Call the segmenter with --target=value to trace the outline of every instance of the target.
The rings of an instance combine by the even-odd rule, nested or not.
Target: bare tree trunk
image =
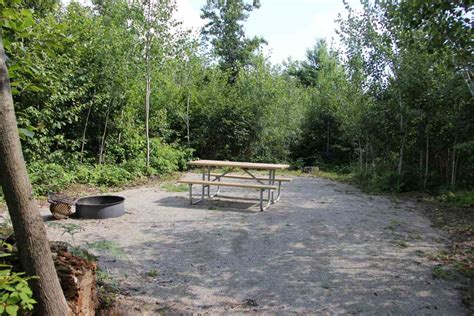
[[[123,126],[123,124],[124,110],[122,107],[120,122],[121,125]],[[122,129],[121,129],[118,136],[118,144],[120,144],[121,143]]]
[[[452,160],[451,173],[451,189],[455,190],[454,189],[455,187],[456,169],[456,150],[454,144],[453,146]],[[455,142],[456,144],[456,141]]]
[[[89,108],[85,123],[82,138],[81,151],[80,155],[81,157],[80,161],[83,162],[83,157],[85,142],[85,140],[87,128],[88,123],[92,108],[92,103],[91,106]]]
[[[424,180],[423,179],[423,163],[424,157],[423,150],[420,149],[419,164],[419,171],[420,181]]]
[[[151,47],[151,32],[150,28],[151,28],[150,24],[151,12],[151,0],[148,0],[147,26],[145,49],[146,76],[146,84],[145,107],[145,118],[146,140],[146,167],[148,168],[150,164],[150,145],[149,124],[150,106],[151,84],[150,53]]]
[[[190,146],[190,120],[189,116],[190,98],[188,93],[187,99],[186,114],[186,118],[187,136],[187,144],[189,148]]]
[[[426,190],[427,182],[429,171],[429,134],[427,131],[426,136],[426,144],[425,165],[425,169],[423,186],[424,190]]]
[[[400,118],[400,130],[402,135],[401,139],[399,157],[399,161],[397,171],[399,176],[401,176],[402,172],[403,163],[404,149],[405,138],[404,131],[404,123],[403,110],[403,106],[400,91],[399,93],[399,98]]]
[[[363,157],[361,144],[359,139],[358,141],[359,153],[359,168],[361,173],[363,170]]]
[[[330,140],[329,142],[330,133],[330,129],[329,120],[327,123],[327,135],[326,139],[327,137],[326,146],[326,157],[328,160],[329,156],[329,146]]]
[[[145,111],[145,118],[146,140],[146,167],[148,168],[150,164],[150,141],[149,126],[150,104],[150,96],[151,92],[150,77],[149,71],[147,71],[146,86],[146,90]]]
[[[370,144],[371,160],[372,174],[376,173],[375,172],[375,157],[373,148],[372,144]]]
[[[36,309],[37,315],[55,315],[62,316],[67,315],[68,310],[65,298],[61,288],[53,262],[50,248],[43,220],[39,213],[28,176],[22,152],[12,98],[2,39],[0,34],[0,171],[0,181],[13,225],[19,253],[19,257],[23,267],[30,276],[35,275],[39,278],[32,281],[34,296],[37,301]]]
[[[365,153],[365,173],[369,174],[368,173],[368,169],[369,153],[369,149],[367,140],[366,138]]]
[[[100,150],[99,155],[99,165],[102,164],[103,160],[104,150],[106,136],[108,123],[110,104],[109,107],[107,110],[106,117],[103,134],[101,140]]]

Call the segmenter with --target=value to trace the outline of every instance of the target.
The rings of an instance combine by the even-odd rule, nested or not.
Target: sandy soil
[[[102,220],[88,220],[68,219],[60,222],[79,224],[84,230],[74,235],[74,242],[89,249],[99,256],[100,265],[123,289],[123,298],[133,302],[133,313],[140,315],[181,312],[236,313],[286,313],[422,315],[463,315],[467,313],[453,284],[434,278],[432,271],[436,263],[426,259],[428,255],[442,250],[446,241],[442,233],[431,226],[430,222],[415,209],[416,205],[380,196],[367,195],[350,186],[317,178],[295,177],[293,182],[285,184],[281,201],[262,213],[254,202],[212,201],[192,206],[188,204],[187,193],[170,193],[157,188],[137,188],[118,193],[126,197],[126,215],[119,218]],[[73,242],[68,234],[62,234],[62,228],[48,227],[49,239]],[[223,194],[233,194],[245,197],[257,197],[257,191],[222,188]],[[105,241],[106,246],[98,247],[96,241]]]

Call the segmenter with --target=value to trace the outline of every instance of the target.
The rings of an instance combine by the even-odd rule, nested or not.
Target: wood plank
[[[239,187],[245,188],[260,189],[269,189],[276,190],[278,186],[269,185],[255,184],[251,184],[236,182],[218,182],[214,181],[192,180],[178,180],[177,183],[192,184],[205,185],[218,186]]]
[[[219,176],[222,174],[216,173],[210,173],[211,176],[224,178],[243,179],[255,179],[254,177],[243,175],[237,175],[227,174],[223,176]],[[287,182],[291,182],[293,180],[290,178],[285,178],[277,177],[276,176],[275,181]],[[259,180],[264,180],[268,181],[270,179],[267,177],[257,177],[255,178]]]
[[[261,169],[270,170],[285,169],[289,168],[289,165],[283,164],[256,163],[246,162],[227,161],[211,160],[197,160],[195,161],[188,161],[188,165],[200,166],[221,167],[231,167],[247,169]]]

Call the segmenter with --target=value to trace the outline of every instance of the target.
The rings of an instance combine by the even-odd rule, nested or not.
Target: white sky
[[[305,58],[306,50],[314,45],[319,38],[325,38],[329,43],[333,40],[337,41],[337,36],[335,32],[337,25],[335,21],[339,13],[345,14],[345,9],[342,0],[260,0],[261,4],[260,9],[254,10],[245,24],[247,36],[261,36],[269,43],[264,51],[270,55],[270,60],[274,63],[279,63],[290,57],[294,60],[301,60]],[[178,8],[176,17],[183,21],[184,26],[196,30],[203,26],[204,21],[200,19],[200,10],[207,0],[176,0]],[[352,8],[361,8],[359,0],[347,0]]]
[[[305,59],[307,49],[313,47],[317,39],[325,38],[330,44],[333,40],[337,45],[338,39],[335,31],[337,27],[335,20],[339,13],[346,15],[343,0],[260,0],[261,5],[260,9],[252,11],[245,25],[247,36],[262,36],[269,44],[263,49],[273,63],[280,63],[290,57],[294,60],[301,60]],[[200,18],[200,10],[207,0],[176,0],[177,6],[176,18],[183,21],[183,26],[197,31],[204,25],[204,21]],[[357,9],[361,8],[360,0],[347,0],[350,6]],[[90,3],[90,0],[77,0],[82,3]],[[64,3],[69,3],[71,0],[60,0]],[[253,0],[245,0],[249,3]]]

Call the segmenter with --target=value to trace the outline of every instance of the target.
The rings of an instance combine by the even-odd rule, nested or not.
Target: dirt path
[[[430,222],[414,210],[415,205],[405,202],[397,202],[384,197],[366,195],[349,186],[317,178],[296,177],[292,183],[286,184],[281,202],[260,213],[255,205],[247,202],[233,202],[213,201],[200,205],[188,206],[187,193],[169,193],[157,188],[140,188],[120,192],[126,198],[127,214],[121,218],[102,220],[69,220],[61,222],[78,224],[85,230],[74,235],[76,243],[90,248],[99,256],[101,265],[120,285],[128,296],[141,301],[135,305],[136,314],[172,311],[203,312],[240,312],[394,314],[463,315],[467,313],[456,290],[451,285],[433,277],[432,270],[436,264],[426,258],[428,254],[440,251],[445,241],[440,232],[430,226]],[[54,240],[71,240],[68,235],[61,235],[61,229],[49,228],[49,237]],[[255,191],[238,191],[243,196],[256,196]],[[224,192],[235,192],[234,188],[224,188]]]

